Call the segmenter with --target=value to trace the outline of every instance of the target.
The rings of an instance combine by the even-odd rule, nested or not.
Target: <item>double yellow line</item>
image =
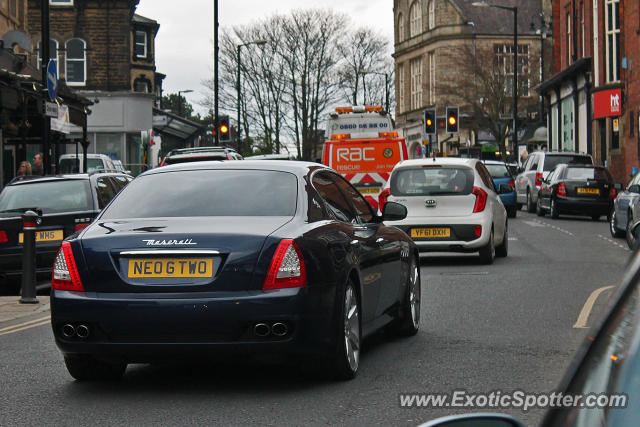
[[[50,323],[50,316],[46,316],[41,318],[6,327],[0,329],[0,336],[10,334],[40,326]]]

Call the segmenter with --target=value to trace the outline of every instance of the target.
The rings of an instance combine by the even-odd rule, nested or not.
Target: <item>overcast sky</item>
[[[195,92],[184,95],[195,107],[203,92],[201,81],[212,74],[213,64],[213,0],[141,0],[137,10],[138,14],[158,21],[160,28],[156,40],[156,70],[167,75],[163,85],[164,93],[174,93],[180,90],[191,89]],[[219,19],[221,28],[250,23],[276,13],[286,13],[293,9],[316,8],[328,8],[347,14],[357,26],[365,25],[374,27],[392,40],[393,32],[393,2],[389,0],[280,0],[273,1],[257,0],[219,0]]]

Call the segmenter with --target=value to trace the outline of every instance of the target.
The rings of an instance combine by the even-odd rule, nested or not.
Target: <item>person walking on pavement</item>
[[[32,171],[31,164],[27,161],[22,161],[19,166],[16,176],[21,177],[32,175]]]
[[[43,153],[39,152],[34,156],[33,161],[33,175],[38,175],[40,176],[44,174],[43,165]]]

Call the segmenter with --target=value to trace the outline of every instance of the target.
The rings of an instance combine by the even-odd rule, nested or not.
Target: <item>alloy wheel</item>
[[[354,372],[358,369],[360,352],[360,326],[358,305],[357,298],[353,289],[350,285],[345,294],[344,327],[344,335],[345,347],[347,359],[350,369]]]
[[[410,275],[409,292],[409,299],[411,315],[413,325],[416,330],[419,326],[420,318],[420,294],[419,273],[418,266],[412,263]]]

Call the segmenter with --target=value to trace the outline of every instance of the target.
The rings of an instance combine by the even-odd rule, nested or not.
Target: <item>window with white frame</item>
[[[405,102],[405,69],[404,64],[399,64],[397,69],[398,87],[398,101],[397,103],[398,113],[404,112],[406,106]]]
[[[83,86],[86,82],[86,45],[83,39],[74,38],[67,41],[66,46],[66,52],[65,73],[66,81],[69,86]]]
[[[58,41],[54,39],[49,39],[49,58],[56,61],[57,66],[59,67],[58,48]],[[41,46],[41,42],[38,41],[36,51],[37,49],[37,68],[40,69],[41,63],[42,53]]]
[[[429,30],[433,29],[435,26],[435,0],[430,0],[428,6],[428,26]]]
[[[572,56],[571,47],[572,49],[571,40],[571,16],[568,12],[566,16],[567,18],[566,22],[567,26],[567,38],[566,36],[567,44],[566,42],[567,48],[567,63],[568,65],[572,63]]]
[[[418,35],[422,32],[422,12],[420,2],[419,0],[414,1],[409,10],[410,20],[410,37],[414,37]]]
[[[505,95],[510,96],[513,90],[513,45],[509,44],[498,44],[494,46],[494,51],[498,67],[502,72],[502,74],[505,78]],[[518,44],[518,95],[524,97],[530,97],[530,78],[529,55],[529,45],[524,44],[522,45]]]
[[[398,36],[397,41],[398,43],[404,41],[406,36],[405,20],[404,16],[401,12],[398,16]]]
[[[410,60],[411,89],[411,111],[422,107],[423,102],[422,99],[422,57]]]
[[[73,0],[49,0],[50,5],[73,5]]]
[[[135,38],[134,55],[139,58],[147,58],[147,33],[144,31],[135,31]]]
[[[606,0],[606,56],[607,82],[615,82],[620,80],[620,24],[619,20],[620,14],[620,5],[619,0]]]
[[[429,58],[429,105],[435,105],[436,101],[436,75],[435,52],[431,51],[428,56]]]

